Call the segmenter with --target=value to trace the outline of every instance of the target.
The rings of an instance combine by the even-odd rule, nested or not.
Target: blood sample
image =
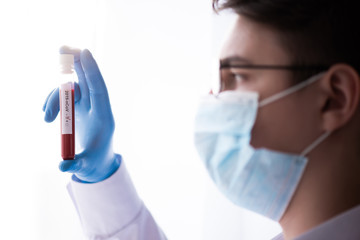
[[[74,159],[75,155],[75,133],[74,94],[74,81],[75,75],[73,70],[74,60],[73,55],[69,54],[61,54],[60,57],[61,74],[60,75],[61,84],[59,90],[60,112],[61,139],[61,155],[64,160],[70,160]]]

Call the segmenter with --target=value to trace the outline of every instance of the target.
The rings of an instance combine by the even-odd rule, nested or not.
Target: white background
[[[0,168],[0,239],[84,239],[76,212],[65,188],[71,175],[59,172],[60,152],[59,120],[49,124],[43,121],[42,105],[48,93],[57,85],[56,76],[58,72],[58,48],[64,44],[80,48],[89,48],[97,60],[107,85],[116,122],[116,129],[114,142],[115,150],[122,155],[140,195],[169,239],[269,239],[280,231],[277,224],[234,206],[221,196],[210,181],[193,146],[192,134],[193,118],[199,96],[209,90],[212,62],[233,20],[234,16],[216,16],[212,13],[211,1],[205,0],[190,1],[162,0],[149,1],[145,0],[132,1],[60,0],[0,1],[0,77],[1,81],[0,106],[1,163]]]

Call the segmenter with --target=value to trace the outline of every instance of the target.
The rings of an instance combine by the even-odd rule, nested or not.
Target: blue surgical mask
[[[223,194],[234,203],[239,206],[262,215],[276,221],[280,220],[291,200],[303,173],[308,160],[305,156],[331,133],[326,132],[312,143],[300,154],[285,153],[263,148],[255,149],[250,145],[251,132],[256,119],[258,107],[262,107],[299,90],[313,83],[322,77],[324,73],[320,73],[299,84],[258,102],[258,93],[254,92],[226,91],[219,94],[206,96],[201,103],[196,117],[195,128],[195,145],[211,177]]]

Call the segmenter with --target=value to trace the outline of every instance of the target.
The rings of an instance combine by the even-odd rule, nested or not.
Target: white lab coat
[[[146,207],[137,194],[135,189],[129,176],[124,161],[119,168],[111,177],[101,182],[92,184],[85,184],[72,180],[68,186],[68,190],[71,197],[77,210],[84,232],[88,239],[95,240],[165,240],[166,237]],[[310,240],[314,239],[321,240],[336,240],[340,239],[355,240],[360,239],[360,228],[357,226],[360,221],[360,205],[359,205],[331,219],[295,239],[298,240]],[[272,239],[275,240],[284,240],[281,234]]]
[[[77,182],[73,180],[68,184],[68,190],[71,197],[77,210],[84,232],[88,239],[95,240],[150,240],[165,240],[166,238],[160,227],[156,223],[153,217],[139,197],[130,178],[125,165],[122,161],[120,168],[109,178],[101,182],[92,184],[85,184]]]

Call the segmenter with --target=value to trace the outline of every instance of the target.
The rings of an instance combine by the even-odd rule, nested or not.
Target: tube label
[[[73,130],[72,123],[73,125],[72,106],[72,100],[73,102],[72,95],[72,84],[73,83],[70,82],[63,84],[60,87],[60,97],[61,103],[60,101],[61,121],[61,133],[64,134],[72,134],[72,128]]]

